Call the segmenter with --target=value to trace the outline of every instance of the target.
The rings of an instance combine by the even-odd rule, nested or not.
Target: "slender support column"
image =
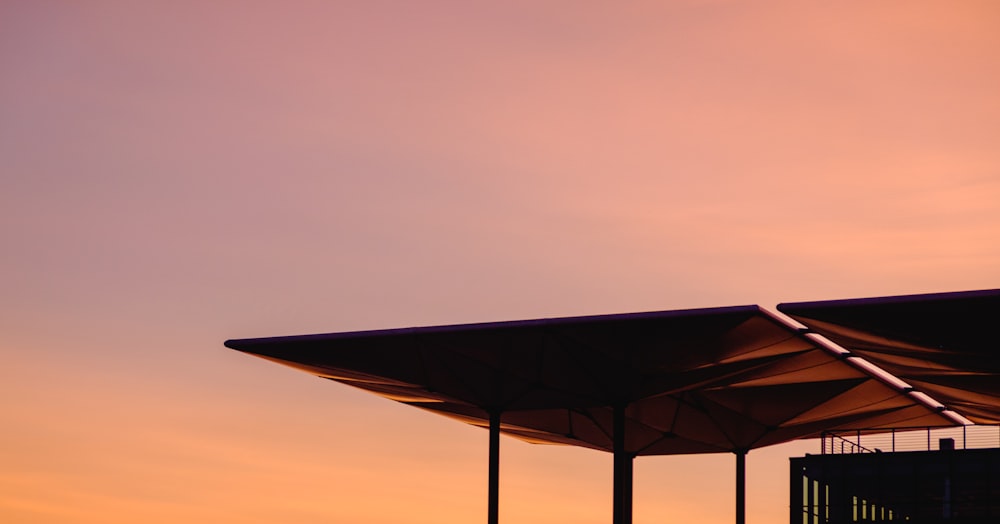
[[[613,407],[613,447],[614,457],[613,472],[614,476],[613,485],[613,524],[632,524],[632,502],[633,456],[627,452],[625,445],[625,404],[620,404]]]
[[[736,516],[735,520],[736,524],[745,524],[746,480],[746,450],[736,450]]]
[[[801,466],[797,467],[796,459],[792,459],[789,469],[789,484],[790,488],[789,511],[789,523],[802,522],[804,510],[803,493],[803,482],[804,470]]]
[[[489,442],[488,503],[488,524],[498,524],[499,480],[499,459],[500,411],[490,411]]]

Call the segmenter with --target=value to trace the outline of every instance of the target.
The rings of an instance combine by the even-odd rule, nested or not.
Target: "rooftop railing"
[[[875,430],[869,429],[824,431],[821,436],[821,454],[877,453],[882,452],[927,451],[954,449],[969,449],[1000,448],[1000,425],[970,425],[951,427],[924,427]]]

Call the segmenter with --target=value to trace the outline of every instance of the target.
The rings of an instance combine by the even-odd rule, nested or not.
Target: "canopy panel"
[[[612,452],[614,407],[625,407],[625,449],[634,456],[739,451],[814,436],[828,429],[951,425],[955,423],[886,382],[872,376],[757,306],[732,307],[353,332],[226,341],[227,346],[389,398],[479,426],[488,426],[491,413],[502,413],[501,432],[530,442],[575,445]]]
[[[1000,343],[993,332],[1000,326],[1000,290],[975,291],[779,304],[778,309],[857,355],[874,363],[977,423],[1000,424]]]

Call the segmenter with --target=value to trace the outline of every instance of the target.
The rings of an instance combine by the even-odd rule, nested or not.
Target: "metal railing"
[[[917,427],[873,430],[869,429],[823,431],[821,435],[821,454],[840,454],[911,451],[929,451],[943,449],[969,449],[1000,448],[1000,425],[970,425],[951,427]]]

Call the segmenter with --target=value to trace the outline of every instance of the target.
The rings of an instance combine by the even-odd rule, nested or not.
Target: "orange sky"
[[[13,0],[0,5],[0,357],[0,522],[465,523],[486,519],[486,432],[226,350],[224,339],[360,329],[991,288],[1000,285],[1000,7],[993,2],[840,2],[810,7],[801,2],[492,2],[111,2],[66,3]],[[521,524],[608,522],[611,516],[611,456],[587,450],[535,446],[503,439],[500,519]],[[646,457],[636,461],[635,522],[729,522],[732,517],[733,457]],[[816,443],[799,443],[750,453],[748,520],[759,524],[787,519],[787,457],[818,450]]]

